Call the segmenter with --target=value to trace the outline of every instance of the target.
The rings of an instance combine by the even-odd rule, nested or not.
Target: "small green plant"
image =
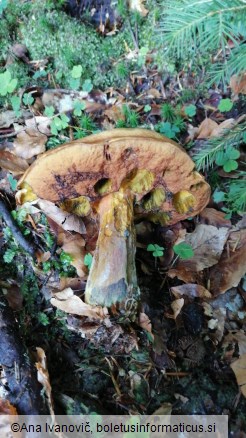
[[[144,112],[146,113],[150,111],[152,110],[150,109],[152,109],[150,105],[149,106],[148,104],[144,106]]]
[[[48,317],[46,313],[42,312],[38,312],[37,319],[40,324],[44,326],[50,325],[49,324],[50,322]]]
[[[85,266],[89,267],[88,268],[89,271],[90,269],[92,264],[93,258],[93,256],[89,253],[85,255],[84,258],[84,262]]]
[[[74,138],[77,139],[82,138],[92,133],[97,131],[96,125],[95,124],[90,116],[84,113],[82,113],[82,114],[79,120],[78,119],[79,127],[75,127],[75,131]]]
[[[4,258],[5,263],[11,263],[16,255],[17,253],[17,248],[15,248],[11,247],[13,248],[8,248],[5,252],[3,256],[3,260]]]
[[[224,207],[221,209],[227,213],[227,218],[230,218],[233,213],[241,214],[245,213],[246,209],[246,180],[241,178],[232,182],[226,183],[225,187],[226,191],[216,190],[213,195],[213,198],[216,203],[224,202]],[[245,178],[245,173],[240,176]]]
[[[55,108],[52,106],[46,106],[44,111],[44,115],[48,117],[52,117],[53,116],[55,112]]]
[[[69,80],[69,84],[71,88],[71,89],[78,90],[80,85],[81,78],[83,70],[82,66],[80,65],[75,65],[72,70],[71,72],[71,76]]]
[[[218,110],[221,112],[227,112],[231,110],[233,106],[233,102],[228,98],[224,99],[221,99],[221,100],[218,106]]]
[[[160,246],[157,244],[150,244],[147,246],[147,250],[148,252],[152,252],[153,257],[159,257],[163,256],[164,252],[164,248]]]
[[[174,124],[169,123],[171,122],[159,122],[161,123],[157,124],[155,128],[162,134],[171,139],[174,139],[180,131],[180,129]]]
[[[74,100],[73,107],[74,107],[73,114],[76,116],[81,116],[83,111],[84,111],[86,107],[85,102],[81,102],[77,100],[75,102]]]
[[[22,100],[23,100],[24,105],[29,106],[33,104],[34,103],[34,99],[32,95],[29,93],[24,93]]]
[[[86,79],[83,83],[82,87],[83,91],[89,92],[88,93],[92,91],[93,87],[93,85],[91,79]]]
[[[51,129],[51,133],[54,135],[58,135],[58,133],[62,130],[67,128],[68,127],[69,119],[65,114],[61,114],[60,116],[57,116],[53,118],[50,125]]]
[[[6,70],[4,73],[0,73],[0,96],[6,96],[7,94],[11,94],[15,89],[17,85],[17,79],[14,78],[12,79],[10,71]]]
[[[193,158],[196,164],[198,170],[207,170],[215,164],[217,160],[221,160],[221,157],[223,157],[223,165],[229,160],[235,160],[236,155],[238,158],[238,153],[235,152],[239,147],[242,144],[246,141],[246,136],[245,132],[246,128],[246,123],[245,121],[237,125],[236,125],[230,129],[225,129],[223,135],[219,137],[210,138],[203,147]]]
[[[116,72],[117,76],[121,79],[126,79],[128,77],[129,73],[128,67],[127,67],[126,63],[125,63],[121,61],[121,62],[118,63],[116,67]]]
[[[20,106],[21,108],[21,100],[19,96],[13,95],[15,96],[11,96],[10,101],[13,109],[15,113],[16,117],[20,117],[21,115]]]
[[[246,51],[245,42],[246,34],[245,29],[242,24],[245,22],[246,14],[246,5],[244,1],[238,0],[222,0],[210,1],[198,0],[194,3],[189,0],[161,0],[160,6],[165,8],[165,13],[160,21],[160,27],[158,30],[158,42],[161,42],[165,51],[165,56],[174,56],[181,60],[188,60],[204,66],[204,60],[207,60],[207,66],[209,71],[207,78],[212,83],[228,80],[234,74],[238,74],[246,70]],[[219,60],[211,65],[211,54],[220,52]],[[228,40],[233,41],[233,47],[228,53]]]
[[[13,178],[12,174],[9,174],[7,177],[12,191],[15,192],[17,188],[18,181],[14,178]]]
[[[174,121],[176,117],[176,112],[172,105],[168,103],[164,103],[161,107],[161,115],[165,122],[166,121],[171,123],[174,122]]]
[[[187,106],[186,106],[184,110],[185,114],[189,117],[191,118],[195,116],[196,114],[196,106],[192,104],[191,104]]]
[[[192,258],[194,256],[194,252],[192,246],[184,242],[182,242],[178,244],[173,246],[173,249],[174,253],[182,259],[184,259],[183,260]]]
[[[236,149],[233,147],[228,147],[227,149],[223,151],[219,151],[216,157],[215,162],[218,166],[223,166],[223,170],[226,172],[230,172],[237,169],[238,168],[238,164],[235,160],[239,158],[240,156],[240,152]]]
[[[135,111],[130,109],[128,105],[123,105],[122,109],[125,120],[118,120],[116,124],[116,127],[119,128],[127,127],[128,128],[136,128],[139,124],[139,115]]]

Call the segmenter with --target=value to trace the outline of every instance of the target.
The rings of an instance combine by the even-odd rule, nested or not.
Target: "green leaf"
[[[151,252],[154,251],[155,251],[155,245],[151,244],[150,243],[147,247],[147,251]]]
[[[218,153],[217,151],[215,162],[218,166],[223,166],[224,164],[227,160],[228,159],[224,151],[219,151]]]
[[[13,178],[12,174],[9,174],[8,177],[7,177],[12,191],[16,191],[18,182],[17,180]]]
[[[81,78],[82,73],[82,69],[83,70],[81,65],[77,65],[73,67],[71,74],[72,78],[77,79]]]
[[[70,78],[69,82],[70,88],[74,90],[78,90],[80,86],[80,78]]]
[[[147,247],[147,251],[152,252],[152,255],[155,257],[161,257],[163,254],[164,250],[165,249],[157,244],[149,244]]]
[[[174,125],[170,125],[172,124],[169,122],[164,122],[160,123],[158,127],[159,127],[159,131],[166,136],[171,139],[176,137],[176,133],[178,133],[180,132],[179,128]]]
[[[226,172],[230,172],[237,169],[238,168],[238,164],[237,161],[233,160],[228,160],[228,162],[227,160],[223,166],[223,170]]]
[[[38,72],[37,70],[33,76],[33,79],[37,79],[42,78],[47,76],[48,72],[47,72],[44,70],[39,70]]]
[[[224,99],[221,99],[220,104],[219,102],[218,108],[220,112],[227,112],[231,110],[233,106],[233,102],[228,98]]]
[[[22,100],[23,100],[24,105],[28,106],[33,104],[34,100],[34,99],[31,94],[27,93],[26,92],[23,96]]]
[[[93,85],[91,79],[86,79],[84,82],[82,87],[83,91],[87,91],[88,93],[93,89]]]
[[[90,269],[92,264],[93,258],[93,256],[89,253],[85,255],[84,258],[84,262],[85,266],[87,266],[90,271]]]
[[[233,147],[230,147],[226,150],[226,154],[229,159],[234,160],[239,158],[240,156],[240,151]]]
[[[145,113],[151,111],[151,109],[152,109],[150,105],[148,105],[148,104],[144,106],[144,111]]]
[[[17,79],[11,79],[11,74],[7,69],[7,71],[1,74],[0,75],[0,94],[1,96],[5,96],[9,93],[12,93],[16,87],[17,83]]]
[[[46,106],[44,112],[44,113],[47,117],[51,117],[53,116],[55,112],[55,108],[52,106]]]
[[[184,111],[187,116],[192,117],[196,115],[196,106],[192,104],[188,105],[190,106],[185,107]]]
[[[85,102],[81,102],[77,100],[73,103],[74,110],[73,112],[75,116],[81,116],[82,112],[86,107],[86,106]]]
[[[163,251],[159,250],[156,250],[151,254],[155,257],[161,257],[163,255]]]
[[[15,113],[16,117],[20,117],[21,113],[20,109],[21,101],[20,97],[18,96],[12,96],[10,99],[10,101],[12,105],[12,107]]]
[[[213,195],[213,199],[215,203],[219,203],[224,201],[225,199],[225,197],[226,193],[222,191],[215,191]]]
[[[67,115],[63,113],[63,115],[62,113],[60,117],[61,121],[62,129],[64,129],[68,127],[69,119],[69,117],[65,116]]]
[[[184,242],[180,242],[182,243],[173,246],[173,249],[176,255],[177,255],[182,259],[188,259],[193,257],[194,256],[194,252],[192,246]]]
[[[15,257],[16,251],[12,249],[11,250],[10,248],[6,250],[3,256],[3,258],[6,264],[7,263],[11,263],[14,257]]]

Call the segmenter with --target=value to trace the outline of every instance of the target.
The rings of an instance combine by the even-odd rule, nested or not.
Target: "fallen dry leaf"
[[[36,129],[27,129],[24,131],[19,133],[14,141],[14,146],[16,155],[21,158],[25,159],[29,159],[44,152],[45,152],[45,145],[47,141],[47,136],[41,133]]]
[[[246,353],[245,353],[238,359],[230,365],[236,377],[236,378],[238,385],[239,386],[244,397],[246,397]]]
[[[94,319],[104,319],[107,315],[107,309],[99,306],[94,307],[90,305],[85,303],[77,296],[76,296],[71,288],[67,288],[62,291],[55,294],[54,298],[51,298],[51,304],[61,310],[67,313],[73,314],[79,316],[83,316],[88,317]]]
[[[45,353],[43,349],[37,346],[36,350],[37,362],[35,363],[38,373],[38,380],[44,388],[48,403],[49,410],[51,415],[54,420],[55,417],[53,403],[51,394],[52,390],[50,382],[49,374],[47,366],[47,361]]]
[[[208,299],[212,297],[212,294],[204,287],[200,285],[196,284],[188,284],[190,283],[178,286],[176,286],[171,288],[172,293],[177,297],[181,295],[185,295],[192,298],[197,297],[205,299]]]
[[[233,75],[230,80],[230,86],[234,94],[236,95],[241,93],[242,94],[246,94],[246,73],[242,73],[241,75]]]
[[[55,222],[62,228],[67,231],[74,231],[80,234],[86,234],[86,229],[82,219],[76,215],[66,212],[58,207],[53,203],[49,201],[40,199],[38,202],[39,206],[44,213]]]
[[[173,317],[175,320],[181,311],[184,304],[184,299],[182,298],[181,298],[174,300],[171,304],[171,308],[172,308],[174,315],[173,313]]]
[[[17,174],[21,174],[25,172],[25,171],[28,167],[28,165],[27,161],[6,150],[2,150],[1,152],[0,150],[0,167],[9,171]]]
[[[236,123],[235,119],[231,118],[224,121],[219,125],[214,121],[211,119],[207,118],[203,120],[198,129],[198,134],[197,138],[199,139],[215,137],[218,137],[222,135],[223,135],[223,130],[232,128]]]
[[[145,91],[145,92],[141,94],[141,97],[144,97],[150,99],[157,99],[161,98],[161,93],[155,88],[151,88]]]
[[[231,232],[228,239],[228,244],[225,248],[220,259],[219,263],[210,270],[210,277],[211,281],[210,285],[210,289],[214,296],[225,292],[229,289],[238,285],[241,279],[244,275],[246,271],[246,228],[239,231]]]
[[[76,268],[77,274],[78,276],[83,278],[87,274],[88,270],[84,264],[84,257],[86,253],[85,246],[85,241],[80,234],[76,233],[77,234],[71,234],[67,232],[62,230],[62,231],[58,233],[57,240],[58,245],[60,245],[63,251],[69,254],[72,258],[71,264]]]
[[[144,0],[129,0],[129,6],[130,10],[139,12],[141,16],[145,16],[147,15],[149,11],[145,8],[143,4],[146,1]]]
[[[145,313],[141,312],[140,311],[138,322],[139,326],[143,329],[147,331],[150,335],[153,340],[154,338],[154,336],[152,332],[152,326],[151,322],[149,318]]]
[[[28,129],[32,129],[40,131],[42,134],[49,135],[51,134],[50,127],[50,119],[49,117],[41,116],[37,116],[30,119],[27,119],[26,122],[25,122]]]
[[[227,119],[224,121],[219,125],[213,129],[210,135],[210,137],[219,137],[223,135],[224,134],[224,130],[229,129],[231,129],[236,123],[235,119],[231,118],[232,119]]]
[[[192,246],[194,253],[194,258],[187,260],[179,260],[176,269],[178,269],[181,267],[185,267],[191,271],[199,272],[206,268],[210,267],[216,264],[218,261],[222,252],[229,233],[229,229],[225,227],[218,228],[211,225],[199,224],[196,228],[193,233],[188,233],[185,238],[185,242]]]
[[[218,127],[218,124],[214,121],[211,119],[207,118],[205,119],[204,119],[202,123],[199,126],[197,139],[203,138],[208,138],[210,137],[213,130]]]
[[[115,123],[119,121],[120,120],[125,120],[125,117],[122,110],[122,105],[113,105],[104,112],[104,113],[108,118],[110,120],[114,121]]]
[[[168,270],[167,274],[170,278],[174,278],[176,277],[186,283],[195,283],[202,284],[203,282],[203,277],[202,273],[198,273],[190,271],[188,268],[180,266],[180,267],[169,269],[169,272]]]
[[[11,404],[8,400],[0,398],[0,415],[17,415],[17,412],[16,408],[12,405]],[[1,430],[2,432],[2,429]]]
[[[17,119],[15,112],[10,110],[8,110],[0,113],[0,128],[9,128]]]
[[[221,227],[226,227],[231,228],[231,222],[230,220],[225,218],[225,213],[221,211],[219,211],[213,208],[205,208],[200,214],[200,223],[206,224],[208,225],[212,225],[218,228]]]

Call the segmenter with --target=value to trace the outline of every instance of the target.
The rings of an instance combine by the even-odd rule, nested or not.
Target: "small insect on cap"
[[[138,214],[153,213],[156,219],[169,225],[191,216],[195,215],[203,209],[209,200],[210,192],[209,186],[201,175],[194,170],[194,163],[181,146],[171,140],[152,131],[141,129],[115,129],[86,137],[61,146],[42,155],[29,167],[19,182],[18,187],[29,186],[36,196],[66,206],[66,202],[79,199],[85,206],[85,216],[90,212],[89,204],[99,200],[109,193],[116,192],[122,187],[130,190],[134,195]]]

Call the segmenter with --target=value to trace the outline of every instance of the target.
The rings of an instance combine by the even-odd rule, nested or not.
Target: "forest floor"
[[[192,62],[182,65],[175,59],[164,60],[165,56],[153,41],[153,30],[160,17],[158,6],[155,1],[139,2],[139,14],[130,9],[108,26],[102,21],[92,23],[86,18],[73,18],[49,2],[19,2],[18,6],[11,1],[2,12],[0,67],[0,219],[0,282],[1,290],[0,305],[9,308],[0,318],[5,327],[15,327],[13,336],[7,337],[0,323],[0,411],[7,399],[22,414],[26,409],[18,400],[9,383],[6,368],[8,349],[13,349],[15,358],[28,352],[35,362],[46,356],[48,376],[40,364],[48,388],[49,408],[57,413],[140,414],[177,414],[228,415],[231,437],[245,437],[246,423],[246,249],[245,193],[237,192],[236,181],[244,184],[245,166],[245,75],[223,86],[206,85],[204,70]],[[193,159],[211,187],[211,197],[208,205],[200,214],[171,226],[155,224],[147,220],[136,223],[137,243],[136,263],[141,302],[135,320],[122,320],[114,308],[100,318],[91,318],[91,310],[71,312],[71,300],[78,297],[82,300],[95,246],[95,239],[86,220],[70,215],[69,223],[64,211],[42,201],[29,199],[26,189],[18,190],[18,181],[28,167],[39,155],[64,143],[105,130],[137,127],[151,129],[181,144]],[[236,131],[237,140],[213,163],[203,151],[224,145]],[[62,307],[55,297],[64,291]]]

